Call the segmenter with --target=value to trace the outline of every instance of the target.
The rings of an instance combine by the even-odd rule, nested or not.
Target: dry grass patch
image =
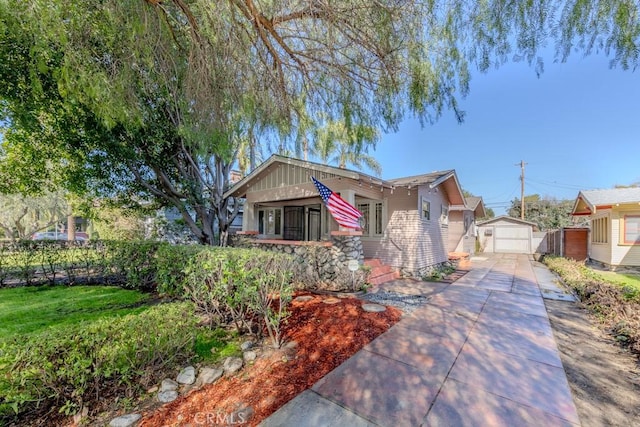
[[[626,280],[620,275],[605,274],[599,271],[595,271],[581,263],[561,258],[547,257],[544,262],[550,269],[559,274],[563,281],[575,291],[583,305],[598,318],[605,329],[622,345],[627,347],[636,354],[640,354],[640,288],[635,286],[635,282]]]

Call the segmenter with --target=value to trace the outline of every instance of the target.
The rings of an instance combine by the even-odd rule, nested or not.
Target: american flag
[[[347,228],[360,229],[361,227],[358,220],[363,216],[363,214],[327,187],[321,183],[313,176],[312,179],[319,192],[322,199],[331,214],[338,223],[340,225]]]

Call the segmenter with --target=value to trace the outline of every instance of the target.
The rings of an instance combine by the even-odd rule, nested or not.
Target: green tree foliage
[[[324,164],[333,163],[342,168],[346,168],[348,163],[358,169],[368,168],[377,176],[381,176],[382,168],[378,161],[372,156],[367,153],[369,146],[374,147],[379,138],[379,133],[376,128],[369,126],[355,126],[347,127],[343,121],[331,121],[322,126],[316,128],[313,137],[313,151],[321,160]]]
[[[493,209],[488,207],[485,207],[486,216],[482,219],[488,219],[493,218],[495,217],[495,213]]]
[[[211,244],[216,221],[224,234],[236,212],[224,194],[242,141],[249,141],[249,157],[260,150],[251,132],[261,129],[284,138],[299,134],[306,117],[326,116],[330,121],[342,121],[347,129],[376,127],[393,130],[408,112],[426,123],[436,120],[448,108],[462,121],[463,115],[457,97],[467,95],[472,65],[483,71],[512,58],[522,59],[542,71],[537,51],[555,36],[560,60],[575,48],[588,52],[604,49],[612,58],[612,64],[631,69],[638,65],[638,4],[629,0],[505,2],[501,0],[438,2],[403,0],[383,3],[364,0],[327,2],[300,0],[275,1],[265,0],[103,0],[0,0],[0,118],[12,129],[3,142],[6,152],[24,152],[24,156],[3,156],[2,182],[11,177],[7,192],[39,187],[39,175],[13,168],[31,154],[40,154],[56,180],[74,191],[88,191],[132,203],[151,198],[177,209],[200,242]],[[305,138],[290,138],[295,143],[305,144]]]
[[[536,223],[541,231],[556,229],[572,225],[573,221],[571,214],[574,202],[571,200],[557,200],[553,198],[542,198],[537,194],[525,196],[525,214],[524,216],[525,220]],[[508,211],[509,216],[517,218],[521,218],[521,204],[520,199],[516,198],[511,202],[511,206]]]

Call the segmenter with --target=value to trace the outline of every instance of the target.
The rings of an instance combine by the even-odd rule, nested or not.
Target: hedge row
[[[193,357],[197,318],[192,303],[183,302],[155,306],[141,313],[114,318],[107,318],[70,327],[55,328],[40,334],[17,338],[0,343],[0,421],[12,413],[16,414],[39,407],[47,409],[55,406],[61,412],[68,414],[75,413],[86,401],[95,401],[115,390],[135,390],[143,377],[154,382],[153,374],[165,366],[180,363]]]
[[[109,283],[124,285],[129,282],[129,287],[140,289],[149,289],[155,279],[152,260],[161,243],[149,241],[130,242],[120,241],[101,241],[78,244],[54,241],[21,241],[0,245],[0,287],[47,284]]]

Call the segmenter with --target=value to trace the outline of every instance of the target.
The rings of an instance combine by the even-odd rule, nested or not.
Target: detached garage
[[[517,253],[530,254],[534,253],[534,249],[532,242],[533,231],[538,226],[534,223],[507,216],[501,216],[479,223],[478,224],[478,237],[480,245],[484,252],[493,253]]]

